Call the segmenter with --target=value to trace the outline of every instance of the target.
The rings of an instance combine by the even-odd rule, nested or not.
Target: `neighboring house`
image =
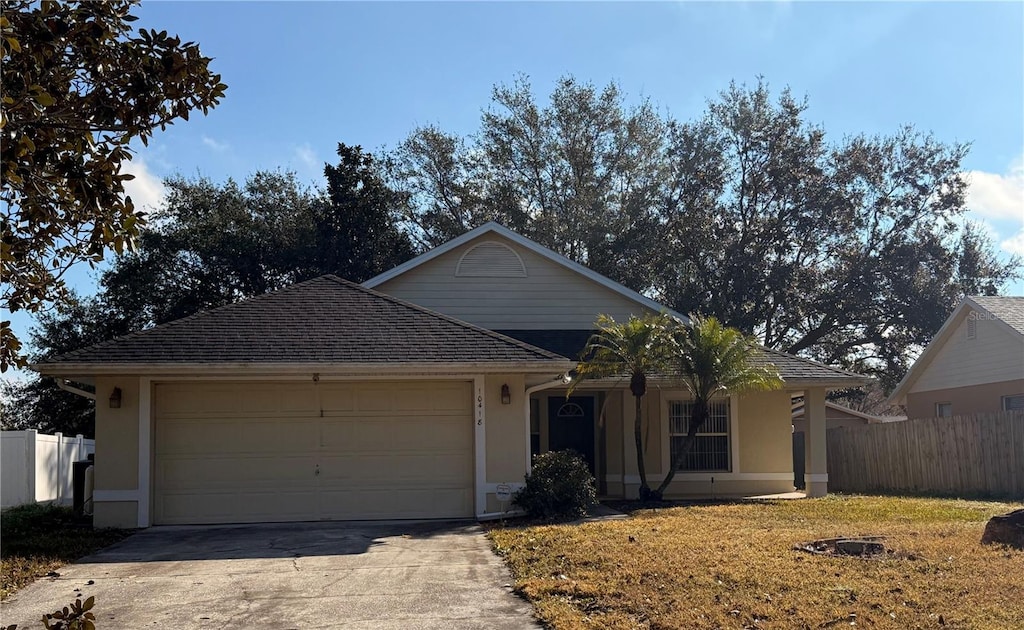
[[[906,420],[905,416],[880,416],[857,411],[845,406],[830,402],[825,402],[826,425],[827,429],[831,429],[847,427],[857,427],[869,424],[876,424]],[[806,422],[803,399],[794,399],[792,410],[793,432],[798,433],[804,432],[806,428]]]
[[[941,417],[1024,409],[1024,296],[980,296],[964,298],[936,334],[890,397],[890,403],[905,405],[908,418]]]
[[[95,384],[97,393],[95,522],[97,526],[344,519],[495,517],[510,507],[497,499],[499,489],[520,487],[534,453],[573,447],[587,459],[605,496],[634,497],[639,485],[632,428],[634,404],[623,380],[586,382],[567,399],[567,378],[599,312],[625,320],[629,315],[665,310],[661,305],[491,222],[359,286],[328,276],[96,345],[33,366],[44,374]],[[792,491],[791,398],[805,397],[809,420],[807,479],[812,496],[826,493],[825,396],[828,389],[855,387],[864,377],[767,349],[757,359],[775,364],[786,382],[784,391],[721,398],[668,496],[745,495]],[[690,410],[688,394],[665,379],[652,379],[644,413],[647,471],[653,484],[662,478]]]

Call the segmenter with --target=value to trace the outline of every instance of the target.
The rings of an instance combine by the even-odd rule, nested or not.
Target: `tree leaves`
[[[4,72],[1,122],[7,139],[2,158],[0,199],[3,205],[2,248],[3,302],[6,310],[37,312],[64,295],[63,272],[79,260],[99,261],[109,245],[120,251],[131,248],[144,220],[124,194],[123,183],[130,178],[121,173],[122,164],[131,158],[130,143],[137,138],[146,145],[155,129],[164,129],[196,108],[205,113],[223,98],[226,88],[194,43],[151,30],[132,33],[134,1],[37,3],[26,0],[5,0],[0,25]],[[5,332],[0,357],[0,371],[25,362],[14,336]]]

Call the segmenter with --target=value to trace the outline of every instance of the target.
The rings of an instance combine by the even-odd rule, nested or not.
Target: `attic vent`
[[[489,241],[478,244],[466,251],[458,263],[455,274],[458,277],[527,277],[525,266],[520,256],[508,246],[497,242]]]
[[[968,316],[966,324],[966,337],[968,340],[972,340],[976,338],[977,330],[977,323],[976,314],[972,311]]]

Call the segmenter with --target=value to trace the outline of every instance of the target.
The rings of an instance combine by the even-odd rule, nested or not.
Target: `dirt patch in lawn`
[[[979,544],[987,518],[1017,506],[1005,503],[913,498],[831,496],[826,498],[776,502],[700,505],[634,512],[630,519],[579,524],[492,529],[490,537],[513,571],[518,592],[533,601],[542,620],[558,630],[582,628],[648,628],[655,630],[694,628],[808,628],[850,626],[889,628],[1015,628],[1024,620],[1024,550]],[[810,554],[794,549],[797,544],[869,532],[884,539],[886,548],[896,550],[869,561],[848,557]]]
[[[52,574],[62,566],[121,540],[132,532],[128,530],[108,529],[95,529],[74,516],[71,509],[46,505],[30,505],[4,510],[0,516],[0,535],[2,539],[0,546],[0,599],[4,599],[17,590],[39,578]]]

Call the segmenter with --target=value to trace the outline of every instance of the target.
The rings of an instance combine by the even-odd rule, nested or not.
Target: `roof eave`
[[[264,375],[270,377],[278,375],[313,374],[346,376],[381,375],[496,373],[564,373],[576,366],[575,362],[564,360],[539,360],[518,362],[502,361],[455,362],[319,363],[277,363],[229,362],[207,363],[157,362],[61,363],[40,363],[29,365],[30,369],[48,376],[81,376],[134,374],[147,375]]]

